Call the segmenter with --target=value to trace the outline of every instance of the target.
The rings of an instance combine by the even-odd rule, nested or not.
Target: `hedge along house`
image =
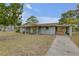
[[[24,24],[24,25],[20,27],[20,31],[21,33],[25,33],[26,35],[26,33],[31,34],[44,34],[47,35],[45,34],[50,35],[57,35],[55,34],[60,35],[62,35],[67,34],[71,36],[72,36],[72,27],[69,25],[60,25],[56,23],[48,23],[46,24],[40,24],[36,25]]]

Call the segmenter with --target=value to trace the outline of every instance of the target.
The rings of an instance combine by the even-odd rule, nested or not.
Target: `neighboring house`
[[[0,31],[3,31],[4,27],[3,29],[3,25],[0,25]]]
[[[5,26],[5,27],[2,25],[0,25],[0,31],[4,31],[4,30],[9,32],[14,31],[14,26],[8,25],[10,26]]]
[[[76,25],[79,26],[79,24]]]
[[[71,25],[60,25],[56,23],[48,23],[46,24],[40,24],[36,25],[24,24],[24,25],[20,27],[20,31],[21,33],[25,33],[26,35],[26,33],[33,34],[44,34],[53,35],[57,34],[62,35],[67,34],[71,36],[72,34],[72,29]]]
[[[15,26],[6,26],[6,31],[7,31],[11,32],[15,30],[14,27]]]

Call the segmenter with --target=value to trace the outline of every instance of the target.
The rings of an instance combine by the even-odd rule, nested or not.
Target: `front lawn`
[[[75,44],[79,47],[79,32],[74,32],[72,36],[72,39]]]
[[[52,43],[54,39],[54,37],[49,35],[26,35],[18,33],[12,32],[0,32],[0,55],[6,55],[4,56],[8,55],[12,56],[11,55],[15,56],[19,55],[17,56],[23,56],[28,55],[26,56],[30,55],[28,56],[33,55],[45,55]]]

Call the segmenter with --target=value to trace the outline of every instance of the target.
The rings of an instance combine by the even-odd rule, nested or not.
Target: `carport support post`
[[[69,29],[69,35],[72,36],[72,26],[70,26]]]

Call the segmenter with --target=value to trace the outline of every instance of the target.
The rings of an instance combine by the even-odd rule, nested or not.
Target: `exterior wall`
[[[14,26],[6,26],[6,29],[4,30],[11,32],[9,31],[14,31]]]
[[[45,28],[47,27],[39,27],[37,28],[35,29],[37,30],[33,30],[37,32],[34,34],[44,34],[51,35],[55,35],[56,31],[56,27],[48,27],[48,29]],[[31,28],[20,28],[20,32],[23,33],[31,33]],[[72,27],[71,26],[66,29],[68,34],[70,35],[68,36],[72,36]]]
[[[4,30],[4,26],[2,25],[0,25],[0,31],[3,31]]]
[[[45,28],[47,27],[42,27],[38,29],[38,33],[36,29],[36,31],[37,33],[35,34],[51,34],[55,35],[55,27],[48,27],[48,29]],[[30,29],[26,28],[20,28],[20,32],[23,33],[29,33],[30,31]]]
[[[23,33],[29,33],[30,31],[30,29],[28,28],[20,28],[20,32]]]
[[[67,28],[67,33],[70,35],[68,36],[72,36],[72,26],[71,26]]]
[[[47,27],[42,27],[41,29],[40,27],[39,34],[54,34],[55,36],[55,27],[48,27],[48,29],[45,28]]]
[[[26,30],[25,28],[20,28],[20,32],[22,33],[27,31]]]
[[[69,29],[69,35],[72,36],[72,26],[70,26]]]
[[[15,30],[14,27],[15,26],[12,26],[8,25],[10,26],[5,26],[5,27],[1,25],[0,27],[0,31],[5,31],[3,30],[8,31],[10,32]]]

